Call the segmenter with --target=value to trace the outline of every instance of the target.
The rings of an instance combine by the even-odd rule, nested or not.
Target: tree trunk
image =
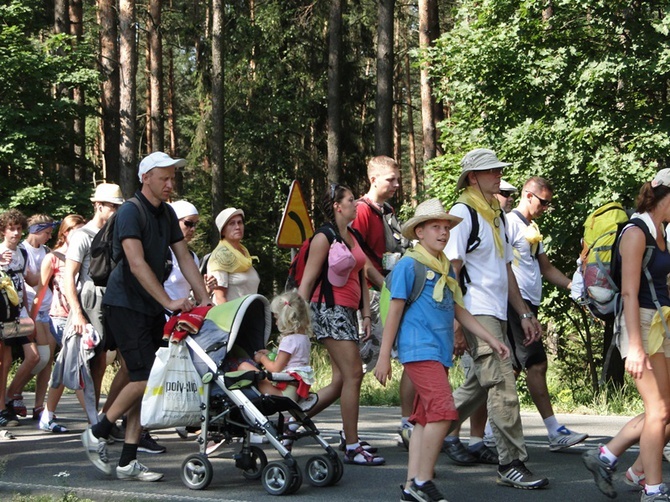
[[[394,12],[395,0],[380,0],[378,8],[377,65],[377,81],[375,123],[375,155],[393,156],[393,89],[394,53]]]
[[[332,0],[331,3],[328,28],[329,38],[328,77],[328,133],[327,146],[328,180],[335,182],[339,181],[341,173],[341,137],[342,133],[341,114],[341,90],[340,86],[341,74],[342,24],[342,0]]]
[[[434,100],[429,75],[429,71],[428,62],[421,62],[421,91],[422,111],[423,141],[424,163],[435,157],[437,152],[436,143],[436,134],[434,110]],[[419,44],[422,51],[428,50],[432,42],[430,29],[433,24],[431,17],[436,11],[436,0],[419,0]]]
[[[414,129],[413,116],[413,110],[411,86],[410,58],[409,53],[409,49],[406,36],[404,42],[404,65],[405,69],[404,74],[405,100],[407,112],[408,140],[408,149],[410,173],[411,197],[411,203],[413,207],[416,207],[420,183],[417,167],[416,158],[416,150]]]
[[[78,111],[73,123],[73,151],[75,162],[75,168],[72,177],[72,181],[80,181],[86,179],[85,144],[85,114],[84,110],[85,100],[84,91],[79,87],[75,87],[72,96]],[[70,33],[75,39],[77,45],[82,42],[83,32],[83,13],[82,0],[70,0],[69,5]]]
[[[54,0],[54,32],[57,34],[69,34],[69,23],[68,0]],[[74,171],[72,163],[74,158],[74,142],[70,139],[67,150],[67,155],[63,157],[62,161],[57,163],[55,162],[49,167],[56,170],[62,179],[73,181],[74,177]],[[55,88],[57,99],[70,98],[70,94],[65,85],[61,84]],[[69,118],[63,121],[65,131],[73,129],[72,120]]]
[[[150,80],[151,94],[150,98],[151,110],[150,118],[151,122],[151,136],[152,150],[164,151],[163,94],[163,67],[162,44],[161,22],[162,0],[150,0],[150,13],[149,30],[151,34],[150,39],[150,50],[151,54],[150,65]]]
[[[100,66],[102,70],[102,94],[101,98],[103,135],[102,139],[103,157],[103,178],[109,182],[119,182],[119,78],[117,37],[118,39],[117,18],[114,0],[98,0],[98,12],[100,28]]]
[[[121,78],[120,89],[120,185],[123,193],[126,198],[130,197],[138,186],[136,146],[136,83],[137,61],[136,28],[136,9],[135,0],[119,0],[120,54],[120,72]]]
[[[151,87],[150,83],[151,79],[151,40],[150,42],[151,34],[147,29],[146,35],[147,39],[145,49],[145,80],[146,84],[145,101],[144,105],[145,107],[145,152],[150,153],[154,151],[154,147],[152,141],[153,136],[152,133],[151,108]],[[141,151],[139,155],[144,155]]]
[[[225,143],[224,84],[224,12],[225,4],[223,0],[212,0],[212,48],[211,75],[212,89],[211,136],[210,140],[212,181],[211,192],[212,214],[214,218],[224,207],[225,162],[224,156],[225,152],[224,147]],[[218,241],[218,237],[214,242]]]

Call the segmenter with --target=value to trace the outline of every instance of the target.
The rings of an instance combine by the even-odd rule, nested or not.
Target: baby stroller
[[[303,480],[303,475],[290,451],[282,444],[282,440],[310,437],[325,450],[325,454],[311,456],[305,464],[305,474],[312,485],[321,487],[338,483],[343,473],[343,464],[337,453],[320,435],[318,429],[297,403],[288,397],[263,395],[257,390],[257,382],[264,378],[274,381],[284,381],[292,379],[287,374],[262,371],[239,371],[224,373],[221,369],[224,358],[235,347],[251,355],[256,351],[265,348],[271,329],[271,314],[268,299],[255,293],[215,307],[209,311],[199,332],[184,339],[191,353],[193,362],[204,383],[204,401],[198,453],[189,455],[182,464],[181,477],[186,487],[196,490],[205,489],[213,478],[213,468],[206,452],[207,438],[214,437],[228,443],[237,438],[241,438],[241,450],[234,455],[235,465],[246,479],[261,479],[264,489],[271,495],[292,494],[298,490]],[[263,435],[283,459],[269,462],[263,449],[251,443],[251,433]],[[291,415],[303,428],[289,436],[284,434],[286,414]]]

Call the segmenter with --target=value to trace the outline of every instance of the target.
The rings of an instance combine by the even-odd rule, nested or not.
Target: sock
[[[357,443],[351,444],[346,444],[346,451],[353,450],[357,449],[360,445],[360,444],[358,441]]]
[[[553,437],[558,434],[558,430],[561,426],[557,421],[555,415],[553,415],[543,420],[548,433],[549,437]]]
[[[113,423],[109,421],[105,415],[103,415],[99,422],[91,427],[91,431],[96,438],[103,438],[107,439],[111,430],[113,426]]]
[[[659,493],[660,493],[660,490],[661,484],[652,485],[648,484],[646,484],[645,489],[645,493],[648,495]]]
[[[414,478],[414,482],[416,486],[420,487],[424,485],[427,481],[428,480],[419,480],[418,478]]]
[[[124,443],[118,465],[121,467],[125,467],[133,460],[137,459],[137,454],[138,444],[132,444]]]
[[[492,428],[489,421],[487,420],[484,433],[486,437],[487,436],[492,436],[493,434]]]
[[[472,448],[482,442],[483,442],[483,438],[475,436],[470,436],[468,445],[471,449]]]
[[[601,446],[600,448],[600,452],[599,457],[602,459],[606,459],[609,461],[610,465],[614,466],[616,463],[618,459],[618,457],[611,452],[608,448],[607,446]]]

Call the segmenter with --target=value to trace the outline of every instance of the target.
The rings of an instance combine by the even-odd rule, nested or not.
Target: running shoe
[[[547,485],[549,482],[547,478],[534,475],[526,467],[524,463],[517,459],[512,462],[506,469],[501,471],[499,467],[497,483],[503,486],[510,486],[515,488],[531,490],[541,488]]]
[[[564,426],[561,426],[558,430],[556,435],[549,437],[549,447],[552,452],[561,450],[575,445],[583,441],[588,438],[588,434],[575,432],[570,430]]]
[[[152,472],[145,466],[136,460],[132,460],[126,467],[116,466],[116,475],[119,480],[134,480],[139,481],[154,482],[162,479],[164,475],[161,473]]]
[[[14,427],[20,425],[18,418],[9,407],[5,409],[0,411],[0,427]]]
[[[661,484],[659,493],[648,494],[644,491],[642,492],[640,500],[642,502],[670,502],[670,495],[667,487],[665,484]]]
[[[600,458],[600,447],[590,450],[582,454],[582,460],[587,469],[592,473],[595,482],[599,490],[609,498],[616,498],[617,493],[612,484],[612,474],[616,471],[616,466],[605,459]]]
[[[81,439],[87,455],[92,464],[101,472],[107,475],[112,475],[112,468],[110,464],[107,449],[107,444],[105,440],[98,439],[93,434],[90,426],[85,429],[81,436]]]
[[[408,490],[409,494],[413,496],[415,500],[422,502],[448,502],[446,498],[441,494],[435,485],[430,479],[420,486],[419,487],[413,479],[412,482]]]
[[[143,431],[138,445],[138,451],[153,454],[161,454],[166,452],[166,447],[158,444],[154,438],[150,435],[149,431]]]

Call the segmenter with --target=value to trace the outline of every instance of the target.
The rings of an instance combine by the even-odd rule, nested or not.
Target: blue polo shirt
[[[450,368],[453,363],[453,339],[454,304],[452,292],[445,286],[443,300],[438,303],[432,297],[435,285],[442,275],[428,268],[425,286],[419,298],[409,306],[402,318],[396,339],[399,362],[404,363],[422,361],[437,361]],[[401,299],[405,300],[410,296],[415,277],[413,259],[407,256],[402,258],[394,268],[392,286],[390,291],[392,299]]]
[[[146,217],[146,223],[143,229],[139,207],[127,200],[118,210],[115,217],[113,248],[114,257],[118,257],[118,264],[110,274],[102,305],[118,306],[138,311],[151,316],[161,314],[164,309],[141,285],[132,273],[128,264],[123,256],[122,240],[129,238],[139,239],[142,243],[145,259],[159,282],[163,283],[165,279],[166,263],[171,257],[169,246],[183,239],[177,216],[171,206],[163,202],[159,207],[153,206],[141,192],[137,191],[135,195],[143,205]]]

